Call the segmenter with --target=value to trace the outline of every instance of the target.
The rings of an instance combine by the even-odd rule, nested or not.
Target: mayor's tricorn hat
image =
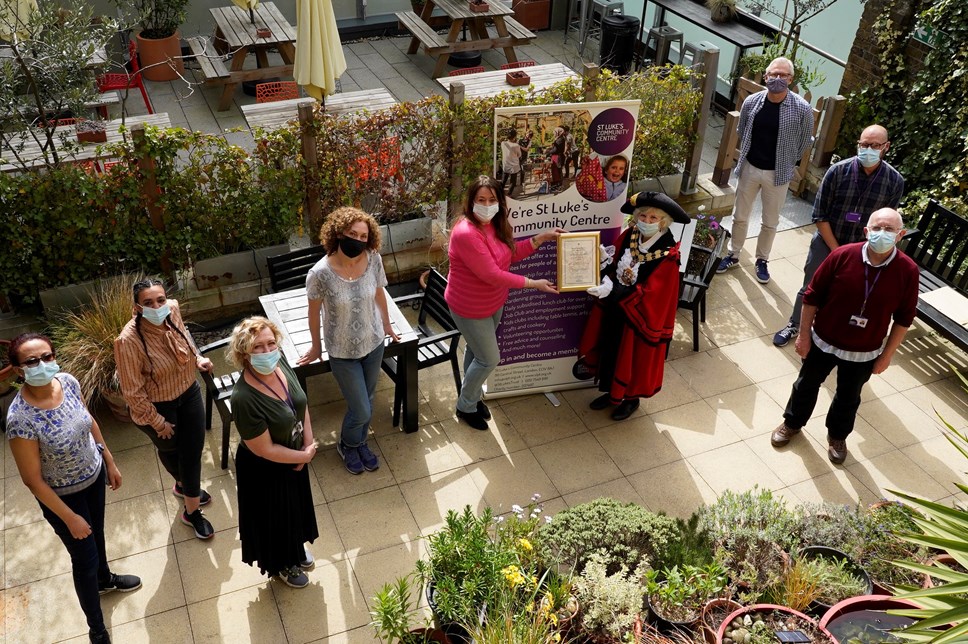
[[[664,211],[672,218],[675,223],[688,224],[691,220],[682,207],[666,194],[662,193],[647,191],[643,191],[634,194],[629,197],[626,203],[621,206],[621,212],[628,214],[633,214],[636,209],[646,207],[654,207]]]

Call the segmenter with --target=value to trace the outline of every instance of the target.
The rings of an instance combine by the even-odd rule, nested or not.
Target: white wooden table
[[[3,135],[2,147],[0,147],[0,171],[9,172],[42,166],[46,163],[42,148],[46,141],[46,136],[42,128],[34,128],[35,132],[27,133],[21,132]],[[105,155],[102,150],[100,154],[97,149],[111,143],[121,142],[125,139],[119,130],[122,123],[122,119],[115,119],[107,122],[107,143],[79,143],[76,138],[76,131],[73,125],[57,127],[52,142],[57,150],[59,159],[69,161],[79,161],[92,160]],[[129,131],[137,123],[162,127],[171,127],[168,113],[156,113],[151,115],[133,116],[127,117],[124,122]]]
[[[451,77],[444,77],[436,79],[443,88],[445,92],[449,93],[451,84],[458,82],[463,83],[465,98],[478,98],[492,96],[511,89],[517,89],[506,82],[506,75],[508,71],[522,71],[528,74],[531,80],[530,87],[538,90],[545,89],[557,82],[570,78],[580,78],[578,74],[562,63],[549,64],[522,68],[516,70],[497,70]]]
[[[246,105],[241,107],[244,116],[250,128],[260,127],[269,130],[277,129],[298,118],[298,106],[305,102],[316,103],[315,99],[307,97]],[[382,88],[378,90],[367,90],[334,94],[325,97],[325,112],[335,114],[346,114],[365,111],[377,111],[397,104],[397,99],[387,90]]]

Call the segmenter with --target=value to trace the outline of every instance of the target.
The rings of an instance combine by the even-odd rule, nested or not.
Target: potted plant
[[[94,119],[96,120],[81,120],[77,121],[75,128],[78,141],[84,143],[105,143],[107,139],[106,126],[105,121]]]
[[[394,584],[385,584],[373,599],[374,609],[370,612],[373,619],[371,623],[380,639],[387,643],[410,644],[425,644],[431,642],[447,644],[449,641],[443,632],[431,627],[425,617],[423,626],[414,627],[414,622],[419,621],[418,616],[422,615],[413,597],[413,587],[415,583],[418,587],[417,594],[419,598],[420,577],[414,573],[397,579]]]
[[[145,278],[143,274],[128,274],[101,280],[92,291],[89,305],[75,309],[54,311],[48,314],[50,335],[57,351],[57,358],[61,369],[77,378],[84,398],[90,406],[99,398],[105,400],[115,417],[122,422],[131,422],[117,379],[114,352],[114,341],[125,325],[131,318],[133,309],[132,284]]]
[[[900,644],[904,640],[888,631],[909,627],[916,620],[912,618],[892,614],[887,611],[915,609],[919,606],[912,601],[881,595],[864,595],[843,600],[832,607],[821,618],[819,625],[829,631],[837,641],[864,644],[868,642],[879,644]]]
[[[872,505],[864,512],[859,539],[861,546],[857,560],[870,575],[877,594],[892,594],[892,589],[898,586],[913,587],[923,586],[927,579],[921,572],[897,565],[892,562],[902,560],[920,562],[926,561],[932,553],[928,547],[903,541],[900,534],[918,532],[916,520],[924,517],[908,504],[897,501],[882,501]]]
[[[519,70],[515,70],[506,72],[506,82],[512,86],[526,86],[530,84],[530,77],[526,72]]]
[[[581,607],[581,630],[593,642],[608,642],[621,641],[631,633],[643,609],[643,598],[646,590],[645,582],[648,566],[643,561],[632,571],[623,563],[618,565],[613,572],[609,572],[610,562],[602,552],[595,552],[586,559],[580,576],[576,579],[577,599]]]
[[[154,81],[167,81],[176,79],[184,72],[178,29],[186,17],[187,0],[134,0],[133,9],[141,26],[141,31],[137,36],[139,54],[144,78]]]
[[[710,17],[714,22],[723,23],[728,22],[734,19],[737,13],[736,0],[705,0],[706,7],[710,9]]]
[[[835,549],[822,546],[809,546],[801,549],[799,553],[800,562],[806,569],[806,575],[816,583],[817,597],[807,608],[807,612],[819,617],[838,602],[851,597],[871,594],[872,586],[869,575],[846,554]]]
[[[780,631],[799,631],[808,637],[813,644],[827,643],[837,644],[829,632],[819,626],[817,622],[805,614],[787,607],[773,604],[755,604],[740,609],[728,616],[717,632],[716,644],[775,644],[778,640],[776,633]]]
[[[475,12],[485,12],[489,10],[489,4],[484,0],[469,0],[468,2],[470,11]]]
[[[726,573],[716,563],[703,567],[688,565],[649,571],[646,577],[646,596],[652,617],[660,631],[691,629],[699,620],[703,607],[710,598],[716,596],[726,587]]]

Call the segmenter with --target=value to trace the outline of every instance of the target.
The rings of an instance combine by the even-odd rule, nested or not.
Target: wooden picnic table
[[[30,167],[40,167],[46,164],[45,156],[42,148],[46,143],[46,137],[39,127],[36,133],[22,132],[3,135],[0,150],[0,171],[5,172],[19,171]],[[58,158],[74,162],[92,160],[105,156],[103,150],[99,153],[98,148],[125,140],[120,130],[122,118],[107,121],[107,143],[79,143],[76,138],[76,129],[74,125],[69,125],[57,127],[52,142],[58,152]],[[137,122],[160,127],[171,127],[168,113],[156,113],[151,115],[129,116],[123,122],[129,131]]]
[[[308,317],[308,301],[306,288],[302,288],[261,296],[259,300],[267,316],[280,330],[282,338],[279,348],[293,369],[305,391],[307,377],[331,371],[329,356],[324,344],[321,358],[307,365],[296,366],[299,357],[311,347]],[[403,410],[403,429],[408,433],[418,431],[418,336],[400,309],[385,290],[391,325],[400,338],[400,342],[392,342],[387,338],[384,353],[384,357],[397,357],[401,371],[405,374]]]
[[[250,128],[260,127],[269,130],[279,129],[289,122],[298,118],[298,106],[305,102],[316,103],[315,99],[307,96],[294,99],[245,105],[240,108]],[[376,90],[366,90],[334,94],[325,97],[325,112],[335,114],[348,114],[367,111],[376,111],[398,104],[397,99],[387,90],[383,88]]]
[[[216,23],[214,42],[214,52],[205,52],[210,55],[215,54],[232,55],[228,68],[218,60],[209,60],[209,65],[201,65],[207,81],[212,84],[223,84],[223,90],[217,111],[229,110],[237,86],[243,81],[292,76],[295,54],[296,30],[284,17],[273,2],[260,2],[254,13],[255,25],[251,21],[248,12],[234,5],[209,9]],[[267,50],[275,47],[284,61],[284,65],[269,65]],[[258,69],[242,69],[249,51],[255,51]],[[268,28],[272,33],[264,38],[257,37],[258,28]],[[194,40],[192,44],[201,45]]]
[[[468,0],[427,0],[419,16],[411,11],[396,12],[397,21],[413,35],[407,54],[415,54],[422,44],[426,54],[437,58],[433,78],[442,76],[450,53],[463,51],[476,51],[499,48],[503,49],[509,63],[518,61],[513,47],[530,44],[536,35],[512,18],[513,9],[499,0],[488,0],[489,9],[482,12],[471,11]],[[429,24],[434,7],[439,7],[452,21],[446,38],[442,38]],[[468,30],[467,41],[459,40],[466,23]],[[493,24],[497,34],[492,37],[488,31],[488,24]]]
[[[517,89],[506,82],[506,75],[509,70],[496,70],[450,77],[437,78],[437,81],[448,94],[453,83],[462,83],[464,87],[464,98],[478,98],[492,96],[511,89]],[[570,78],[579,78],[578,74],[562,63],[548,64],[522,68],[512,71],[522,71],[528,74],[531,80],[530,87],[538,90],[547,88],[560,81]]]

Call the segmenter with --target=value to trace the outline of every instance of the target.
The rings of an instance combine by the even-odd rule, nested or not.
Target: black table
[[[741,14],[731,21],[724,23],[714,22],[710,16],[710,10],[702,4],[688,0],[644,0],[640,23],[639,41],[642,42],[645,24],[646,11],[650,1],[657,9],[653,27],[664,25],[666,12],[671,13],[719,37],[736,46],[737,50],[731,67],[734,72],[738,70],[739,60],[746,50],[764,45],[764,37],[771,40],[777,33],[775,28],[753,16]],[[731,91],[735,93],[735,82]]]
[[[330,372],[329,357],[324,345],[321,358],[307,365],[296,366],[299,357],[311,347],[308,317],[308,300],[305,288],[261,296],[259,300],[268,318],[278,326],[283,336],[280,349],[295,372],[305,391],[308,376]],[[398,306],[394,303],[389,294],[384,290],[392,326],[400,339],[399,343],[386,340],[385,357],[397,357],[402,371],[405,375],[405,386],[403,410],[403,428],[407,433],[418,431],[418,357],[417,353],[418,337]]]

